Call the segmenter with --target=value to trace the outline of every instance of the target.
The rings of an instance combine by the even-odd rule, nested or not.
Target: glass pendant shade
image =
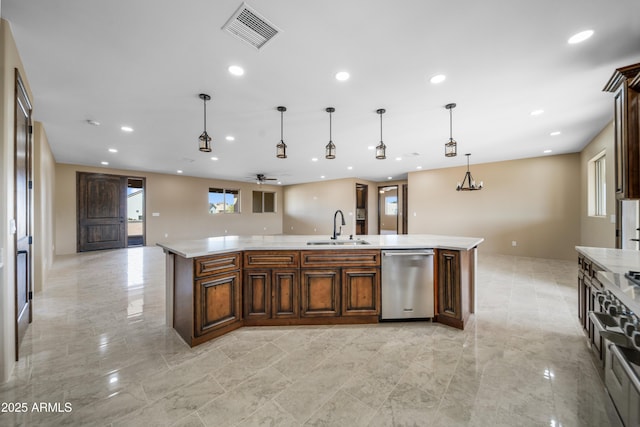
[[[199,139],[199,151],[204,152],[210,152],[212,151],[211,147],[211,143],[212,139],[209,136],[205,130],[200,136]]]
[[[277,109],[281,114],[281,138],[280,142],[276,145],[277,153],[276,152],[276,157],[282,159],[286,159],[287,155],[286,151],[287,147],[283,139],[283,112],[286,111],[286,107],[282,106],[278,106]]]
[[[331,107],[327,107],[325,111],[329,113],[330,129],[329,139],[329,143],[325,147],[325,159],[336,159],[336,147],[332,140],[332,113],[335,112],[335,108]]]
[[[202,93],[198,97],[203,100],[204,108],[204,129],[203,133],[199,137],[199,151],[204,152],[212,152],[211,146],[212,138],[208,135],[206,127],[206,102],[211,99],[210,95]]]
[[[386,159],[386,145],[381,141],[380,140],[380,144],[376,146],[376,159]]]
[[[380,142],[376,147],[376,159],[386,159],[386,146],[383,141],[382,134],[382,115],[387,111],[384,109],[379,109],[375,111],[379,114],[380,118]]]
[[[456,189],[458,191],[472,191],[481,190],[483,187],[483,182],[481,181],[477,185],[471,174],[469,168],[469,158],[471,154],[467,152],[466,157],[467,155],[467,170],[461,183],[458,181]]]
[[[445,145],[445,157],[453,157],[457,155],[457,145],[456,141],[452,137],[452,109],[456,107],[456,103],[450,103],[444,107],[449,110],[450,116],[450,136],[449,140]]]
[[[450,139],[445,145],[445,156],[448,157],[453,157],[457,155],[457,145],[456,141],[451,138]]]
[[[286,150],[287,146],[284,142],[285,141],[281,140],[280,143],[278,143],[276,147],[277,149],[277,158],[279,158],[283,159],[287,158]]]
[[[331,141],[329,141],[325,148],[325,158],[328,159],[335,159],[336,155],[336,148],[335,144]]]

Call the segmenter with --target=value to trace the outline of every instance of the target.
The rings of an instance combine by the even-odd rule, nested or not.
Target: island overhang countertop
[[[342,244],[332,244],[329,235],[265,235],[243,236],[225,236],[157,243],[161,247],[167,252],[173,253],[185,258],[194,258],[209,255],[237,251],[264,250],[311,250],[342,249],[346,250],[361,249],[414,249],[429,248],[440,249],[469,250],[477,246],[485,240],[482,238],[424,234],[409,234],[405,235],[362,235],[354,236],[352,241],[346,236],[338,237],[337,242]],[[359,240],[367,243],[357,244]]]

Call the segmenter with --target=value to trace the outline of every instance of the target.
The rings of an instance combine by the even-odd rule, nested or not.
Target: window
[[[239,198],[239,190],[215,188],[209,188],[209,213],[213,214],[224,213],[240,213]]]
[[[272,213],[276,212],[275,192],[253,191],[253,213]]]
[[[588,212],[589,216],[606,216],[606,173],[605,165],[606,161],[605,152],[603,151],[589,161],[588,168]]]
[[[385,196],[385,215],[397,215],[398,209],[397,196]]]

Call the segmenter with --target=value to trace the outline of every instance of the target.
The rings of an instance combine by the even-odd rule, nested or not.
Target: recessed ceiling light
[[[106,161],[102,161],[101,164],[107,166],[105,165],[109,165],[109,162]]]
[[[354,168],[352,166],[348,166],[347,168],[348,170],[352,170]]]
[[[211,158],[212,161],[216,161],[219,160],[218,157],[214,157],[216,156],[212,157]]]
[[[325,176],[323,175],[319,177],[322,179],[325,179]]]
[[[336,73],[335,78],[339,81],[345,81],[349,79],[350,78],[350,74],[348,72],[344,71],[341,71]]]
[[[228,141],[235,141],[235,137],[230,135],[229,135],[224,138]]]
[[[582,42],[588,39],[594,34],[594,30],[586,30],[575,34],[568,39],[568,43],[571,44],[577,44]]]
[[[316,162],[318,161],[318,158],[315,157],[311,159],[311,161]]]
[[[122,131],[127,132],[133,132],[133,128],[129,126],[122,126],[121,129]]]
[[[393,178],[390,176],[389,175],[388,180],[391,180]]]
[[[182,174],[184,172],[182,170],[178,170],[176,171],[178,174]]]
[[[110,148],[107,150],[111,153],[117,153],[118,151],[118,150],[114,148]]]
[[[402,159],[402,157],[396,157],[395,160],[397,161],[401,161]]]
[[[422,170],[422,166],[417,166],[416,169],[420,170],[421,168]]]
[[[442,74],[439,74],[432,77],[431,76],[430,82],[433,84],[438,84],[443,82],[446,80],[446,76]]]
[[[369,151],[370,150],[374,150],[375,148],[376,147],[371,145],[367,147]]]
[[[552,150],[551,149],[547,149],[542,152],[546,154],[552,153]]]
[[[229,73],[236,76],[240,76],[244,75],[244,70],[242,67],[235,65],[231,65],[233,66],[229,66],[228,69]]]
[[[555,132],[551,132],[550,135],[551,136],[557,136],[561,134],[561,131],[553,131]]]
[[[531,116],[538,116],[544,113],[544,110],[540,109],[536,110],[535,110],[530,113]]]
[[[279,185],[283,183],[280,181],[278,181],[277,184],[279,184]]]
[[[100,122],[99,122],[95,120],[88,119],[87,121],[86,119],[87,124],[94,126],[100,126]]]

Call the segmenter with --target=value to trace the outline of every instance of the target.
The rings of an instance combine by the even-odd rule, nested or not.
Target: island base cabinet
[[[224,273],[204,279],[197,280],[195,285],[196,289],[195,300],[196,313],[195,311],[196,336],[201,336],[206,334],[210,331],[226,327],[241,320],[240,287],[240,276],[239,272],[231,272],[229,273]]]
[[[245,270],[243,284],[244,282],[244,317],[249,323],[253,320],[298,318],[299,309],[298,296],[299,280],[299,273],[297,269],[269,270]]]
[[[342,273],[342,316],[357,316],[368,315],[377,316],[380,312],[380,278],[379,269],[375,268],[366,268],[362,269],[354,268],[343,268]]]
[[[240,253],[230,253],[226,254],[189,259],[179,256],[174,256],[174,292],[173,327],[188,345],[194,346],[238,328],[242,326],[241,281],[240,267],[241,263]]]
[[[317,270],[302,270],[301,309],[301,317],[335,317],[340,315],[340,269],[319,269]]]
[[[475,250],[466,251],[448,250],[438,249],[437,254],[436,279],[437,293],[437,322],[458,328],[463,329],[472,311],[473,273]]]

